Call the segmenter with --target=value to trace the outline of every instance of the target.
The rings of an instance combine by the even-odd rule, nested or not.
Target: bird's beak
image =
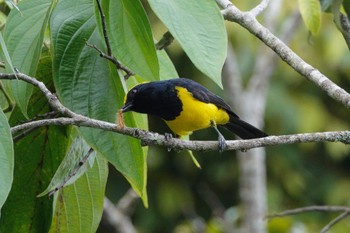
[[[122,106],[121,110],[123,113],[126,112],[130,111],[133,106],[132,102],[127,102],[129,103],[125,103],[123,107]]]

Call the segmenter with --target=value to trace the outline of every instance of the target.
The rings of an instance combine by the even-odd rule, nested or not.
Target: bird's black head
[[[139,112],[140,105],[142,101],[142,95],[144,87],[145,84],[139,84],[131,89],[127,94],[125,98],[124,105],[121,110],[122,110],[122,112],[134,111]]]
[[[169,120],[174,119],[178,115],[179,115],[182,109],[182,105],[180,101],[177,97],[176,91],[172,82],[166,81],[154,81],[156,82],[151,82],[140,84],[131,89],[127,94],[124,105],[121,110],[124,112],[132,111],[154,115],[164,119]]]

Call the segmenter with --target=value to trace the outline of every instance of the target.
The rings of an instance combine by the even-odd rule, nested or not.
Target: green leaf
[[[4,56],[7,66],[9,66],[9,70],[10,69],[12,73],[15,73],[15,71],[9,54],[7,48],[6,44],[4,40],[1,31],[0,33],[0,42],[2,55]]]
[[[330,12],[330,8],[332,4],[333,0],[320,0],[321,10],[324,12]]]
[[[1,215],[1,209],[7,198],[11,188],[13,180],[14,160],[14,153],[12,137],[9,126],[7,118],[0,107],[0,178],[1,176],[0,183],[0,217]]]
[[[101,3],[105,16],[108,35],[113,55],[125,65],[140,76],[147,80],[152,81],[159,80],[159,66],[150,25],[146,14],[139,0],[102,0]],[[96,7],[95,14],[98,21],[98,25],[101,31],[102,26],[101,25],[100,14]]]
[[[54,60],[53,62],[55,74],[54,79],[56,89],[59,97],[65,106],[78,113],[93,118],[111,122],[115,122],[117,110],[122,106],[125,93],[123,87],[121,80],[118,76],[115,66],[105,59],[101,58],[95,50],[85,45],[86,40],[91,44],[95,45],[99,48],[103,49],[104,45],[97,30],[95,18],[93,12],[93,2],[89,0],[81,0],[75,1],[63,0],[58,3],[53,12],[50,26]],[[138,140],[118,134],[95,129],[80,127],[79,131],[88,144],[96,151],[100,153],[120,171],[130,183],[135,190],[143,199],[146,206],[147,204],[146,185],[146,154],[144,153]],[[124,119],[127,126],[136,126],[135,121],[131,115],[127,115]]]
[[[15,169],[13,185],[9,196],[3,207],[0,222],[0,232],[47,232],[50,226],[52,215],[52,200],[45,197],[41,198],[37,198],[37,194],[41,192],[49,184],[50,180],[58,166],[65,153],[66,144],[67,140],[66,133],[61,127],[51,127],[47,128],[42,128],[36,131],[16,142],[15,147]]]
[[[52,207],[53,201],[47,198],[37,198],[37,194],[43,191],[48,185],[61,161],[66,153],[66,149],[69,141],[67,128],[63,127],[51,126],[38,129],[24,137],[20,135],[14,135],[15,144],[14,149],[15,153],[14,174],[13,184],[8,198],[3,207],[0,222],[0,232],[47,232],[50,226],[53,211]],[[39,89],[35,88],[29,104],[31,107],[27,113],[31,117],[48,112],[50,110],[47,100]],[[45,56],[40,61],[38,68],[36,77],[51,89],[52,77],[51,61],[50,57]],[[17,105],[11,114],[10,125],[16,125],[25,119]]]
[[[168,56],[165,50],[157,50],[157,54],[159,62],[160,70],[160,78],[161,80],[165,80],[174,78],[178,78],[178,75],[176,70],[172,62]]]
[[[17,68],[22,72],[31,76],[35,75],[40,55],[44,37],[44,35],[52,5],[55,2],[51,0],[34,0],[28,1],[22,1],[17,5],[21,10],[21,12],[15,9],[11,10],[4,31],[4,39],[6,43],[8,51],[12,61],[13,66]],[[27,109],[29,100],[33,90],[33,86],[22,81],[15,80],[8,83],[11,91],[11,94],[24,115],[27,117]],[[9,68],[6,71],[11,72]]]
[[[349,19],[350,19],[350,0],[344,0],[343,2],[343,6],[346,13]]]
[[[340,29],[341,31],[342,27],[340,21],[340,9],[342,5],[343,1],[344,0],[334,0],[332,4],[332,9],[333,19],[335,23],[339,30]]]
[[[85,173],[88,168],[89,163],[88,161],[94,161],[95,156],[95,152],[90,152],[90,148],[84,140],[80,137],[76,137],[74,141],[59,167],[57,170],[48,187],[40,194],[37,196],[39,197],[43,196],[53,191],[58,190],[73,183]],[[85,159],[89,160],[85,161],[82,166],[78,163]]]
[[[320,28],[321,24],[321,8],[319,0],[298,0],[299,4],[300,13],[301,13],[303,20],[307,28],[313,35],[317,34]]]
[[[5,2],[10,9],[14,8],[19,11],[20,11],[16,4],[11,0],[5,0]]]
[[[216,83],[221,87],[221,71],[226,57],[227,49],[227,36],[223,18],[215,1],[209,0],[195,1],[197,0],[148,0],[149,3],[152,9],[167,27],[176,40],[178,40],[184,50],[196,67],[211,78]]]
[[[101,155],[97,155],[93,167],[91,168],[85,173],[75,182],[71,185],[63,188],[55,197],[56,206],[52,224],[49,232],[53,233],[58,232],[62,233],[69,232],[79,233],[96,232],[98,226],[103,212],[103,205],[106,182],[107,182],[108,170],[107,162]]]

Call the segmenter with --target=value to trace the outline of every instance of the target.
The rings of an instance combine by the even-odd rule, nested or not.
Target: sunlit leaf
[[[321,8],[319,0],[298,0],[300,12],[302,16],[304,22],[309,31],[315,36],[318,32],[320,28],[321,24]]]
[[[223,18],[215,1],[209,0],[196,1],[194,0],[148,0],[149,3],[152,9],[167,27],[176,40],[179,42],[184,50],[196,67],[211,78],[216,83],[221,87],[221,71],[226,57],[227,47],[227,36]]]

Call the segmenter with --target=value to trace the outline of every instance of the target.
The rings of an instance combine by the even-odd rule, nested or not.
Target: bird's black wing
[[[180,86],[185,88],[190,92],[192,93],[193,97],[200,101],[207,103],[211,103],[222,109],[226,110],[230,115],[234,117],[239,118],[232,110],[230,106],[224,102],[224,100],[220,97],[216,95],[203,86],[196,82],[192,80],[184,78],[179,78],[177,79],[172,79],[174,85],[176,86]]]

